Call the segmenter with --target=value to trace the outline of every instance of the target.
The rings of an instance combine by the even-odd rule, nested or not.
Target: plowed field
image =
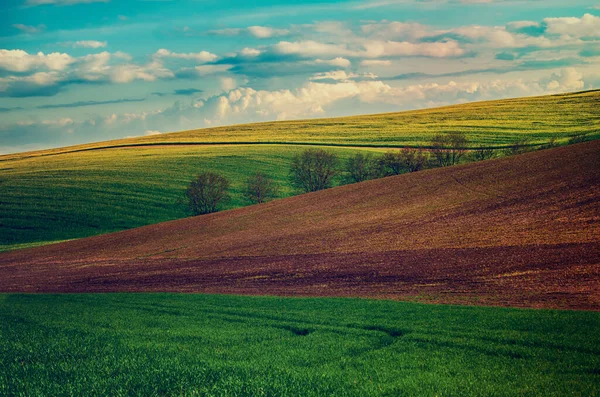
[[[121,232],[32,249],[0,254],[0,292],[178,291],[219,293],[374,297],[435,302],[600,310],[600,140],[586,143],[507,158],[380,179],[225,212],[164,223]]]

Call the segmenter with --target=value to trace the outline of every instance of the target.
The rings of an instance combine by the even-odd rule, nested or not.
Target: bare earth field
[[[37,248],[0,254],[0,292],[72,292],[173,291],[213,293],[372,297],[435,302],[549,308],[600,310],[600,140],[523,155],[380,179],[225,212],[164,223],[121,232]]]

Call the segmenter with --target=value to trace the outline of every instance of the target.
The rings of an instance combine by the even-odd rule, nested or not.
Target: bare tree
[[[309,192],[316,191],[328,188],[332,186],[334,177],[339,172],[336,170],[337,158],[334,154],[321,149],[308,149],[293,158],[290,170],[290,177],[293,185],[297,188],[305,192]]]
[[[226,178],[218,174],[211,172],[202,172],[196,179],[192,181],[186,190],[185,195],[187,199],[187,205],[190,211],[196,215],[211,213],[219,210],[219,204],[225,201],[229,198],[227,191],[230,184]]]
[[[278,187],[265,173],[256,172],[246,180],[245,195],[251,202],[260,204],[270,200],[276,197],[278,193]]]
[[[479,145],[472,153],[472,159],[475,161],[481,161],[490,159],[496,156],[496,151],[493,149],[486,147],[483,145]]]
[[[345,179],[349,183],[355,183],[377,178],[377,165],[375,160],[371,154],[356,153],[355,155],[348,158],[345,169],[346,173]]]
[[[453,133],[443,134],[438,134],[433,137],[431,141],[431,152],[439,166],[449,166],[457,164],[464,155],[468,142],[468,141],[464,133],[454,132]]]

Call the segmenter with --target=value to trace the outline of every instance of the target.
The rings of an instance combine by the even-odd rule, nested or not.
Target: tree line
[[[499,154],[497,150],[481,145],[473,149],[468,149],[469,143],[464,133],[436,134],[430,141],[429,148],[406,148],[388,151],[380,155],[368,153],[356,153],[342,163],[334,153],[322,149],[314,148],[307,149],[293,157],[289,171],[290,184],[300,192],[308,193],[333,187],[336,178],[344,184],[362,182],[367,180],[414,172],[429,168],[451,166],[463,161],[481,161],[493,158]],[[209,171],[205,171],[192,181],[185,192],[187,208],[195,215],[206,214],[218,211],[220,205],[228,201],[230,197],[228,193],[230,182],[220,174]],[[279,187],[266,173],[256,172],[245,181],[243,194],[251,203],[260,204],[278,197]],[[505,155],[519,154],[537,148],[527,140],[520,137],[504,150]],[[556,141],[552,138],[548,144],[537,147],[546,148],[556,146]]]

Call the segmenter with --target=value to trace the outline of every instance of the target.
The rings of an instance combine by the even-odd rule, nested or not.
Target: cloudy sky
[[[255,121],[294,119],[385,112],[491,99],[600,88],[600,3],[596,0],[357,0],[346,1],[214,0],[2,0],[0,13],[0,154],[125,137]]]

